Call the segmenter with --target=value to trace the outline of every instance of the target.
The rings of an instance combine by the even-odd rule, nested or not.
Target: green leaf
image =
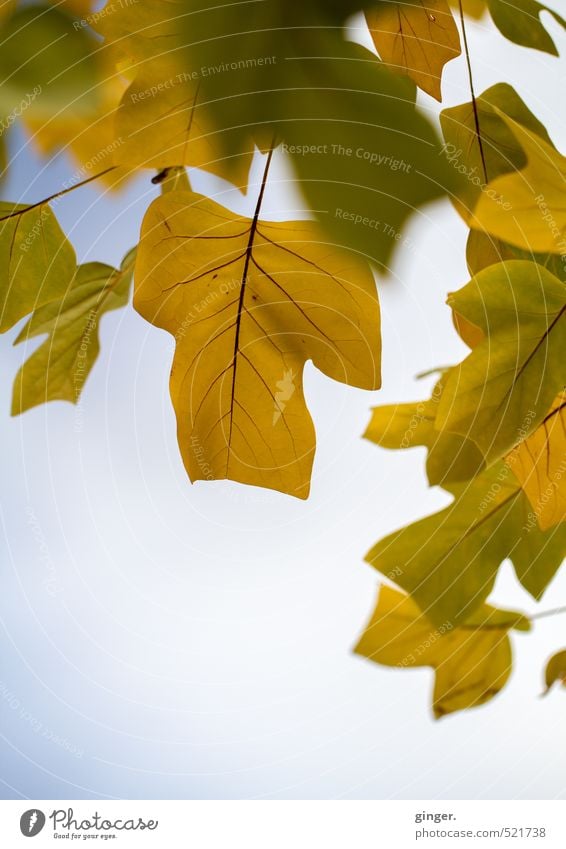
[[[35,309],[57,298],[61,298],[71,284],[76,268],[76,260],[73,248],[61,229],[51,208],[45,203],[15,215],[18,211],[29,209],[24,205],[0,202],[0,332],[4,332]]]
[[[470,440],[447,431],[439,431],[434,427],[439,401],[443,391],[443,378],[434,387],[431,398],[423,402],[418,402],[375,407],[372,411],[372,417],[364,434],[365,438],[385,448],[397,450],[409,448],[418,445],[425,446],[428,450],[426,465],[427,476],[430,485],[440,485],[467,480],[479,472],[484,464],[482,455],[475,443]]]
[[[520,613],[502,610],[484,604],[469,618],[458,627],[436,627],[420,610],[412,599],[387,586],[381,586],[377,605],[355,650],[359,654],[379,664],[402,669],[427,666],[436,670],[432,705],[435,718],[457,711],[481,705],[493,698],[506,684],[512,668],[512,655],[508,634],[511,629],[526,631],[530,629],[530,621]]]
[[[135,256],[135,249],[126,255],[119,271],[96,261],[79,266],[72,286],[62,297],[43,306],[35,311],[18,336],[16,344],[47,333],[47,338],[22,366],[15,379],[12,403],[12,415],[17,415],[28,409],[51,400],[64,400],[76,403],[99,352],[98,330],[100,319],[103,314],[127,305]]]
[[[490,266],[477,274],[466,286],[449,297],[448,304],[458,313],[484,331],[486,337],[477,344],[467,358],[450,372],[439,404],[436,425],[439,430],[446,429],[473,440],[490,463],[507,453],[539,424],[547,413],[564,380],[563,364],[566,347],[566,287],[546,269],[533,262],[514,260]]]
[[[549,53],[558,56],[558,51],[554,42],[540,20],[540,12],[548,12],[562,27],[566,28],[566,21],[559,14],[549,7],[534,0],[486,0],[493,21],[502,34],[511,41],[522,46],[528,47]]]
[[[456,495],[453,503],[440,512],[412,524],[384,538],[365,557],[369,563],[408,593],[436,626],[456,626],[467,620],[486,600],[492,589],[501,563],[508,557],[512,560],[518,578],[527,591],[539,599],[559,567],[566,553],[566,522],[544,533],[539,529],[526,496],[508,466],[502,463],[481,473],[471,483],[452,488]]]

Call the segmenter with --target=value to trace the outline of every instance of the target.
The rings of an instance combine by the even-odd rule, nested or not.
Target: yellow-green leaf
[[[436,627],[411,598],[387,586],[381,586],[377,605],[355,650],[359,654],[379,664],[399,668],[431,667],[436,672],[432,704],[435,719],[456,711],[481,705],[495,696],[506,684],[512,668],[512,652],[508,634],[511,629],[524,631],[530,628],[530,621],[520,613],[501,610],[484,604],[469,618],[454,628],[448,623]]]
[[[491,183],[497,177],[522,168],[528,160],[520,140],[504,120],[504,116],[508,116],[551,145],[552,143],[544,126],[532,113],[514,89],[509,84],[499,83],[484,91],[476,100],[477,117],[481,139],[481,145],[478,137],[474,105],[472,101],[441,111],[440,120],[445,142],[443,151],[450,166],[464,178],[459,185],[455,205],[459,213],[469,225],[473,220],[473,210],[482,194],[489,195],[494,205],[501,211],[506,200]]]
[[[438,405],[443,389],[443,379],[436,384],[430,399],[420,402],[381,406],[373,408],[370,422],[364,434],[365,438],[385,448],[397,450],[422,445],[428,449],[426,465],[428,480],[431,485],[440,485],[469,479],[479,472],[483,466],[483,457],[475,443],[456,434],[434,429]]]
[[[517,576],[527,591],[539,599],[559,567],[566,553],[566,523],[543,533],[532,519],[529,502],[509,467],[501,463],[481,473],[469,483],[451,487],[456,496],[454,501],[444,510],[401,529],[378,542],[365,558],[375,568],[411,595],[425,614],[438,626],[449,624],[455,626],[467,620],[484,602],[491,592],[500,565],[507,557],[512,560]]]
[[[500,111],[501,117],[510,129],[527,156],[527,164],[519,171],[499,177],[490,183],[490,193],[484,192],[478,200],[470,226],[482,229],[494,236],[525,250],[566,255],[566,158],[541,137]],[[496,200],[496,196],[503,198],[503,205]]]
[[[99,340],[98,335],[100,318],[105,313],[123,306],[127,303],[132,275],[135,252],[131,251],[125,258],[119,271],[96,261],[79,266],[72,287],[61,297],[35,310],[15,341],[19,343],[43,334],[49,334],[47,338],[22,366],[15,379],[12,402],[12,414],[16,415],[34,406],[53,400],[65,400],[76,404],[99,352]]]
[[[564,380],[564,352],[566,348],[566,287],[545,268],[533,262],[514,260],[490,266],[479,273],[463,288],[450,296],[448,302],[455,311],[482,329],[485,335],[464,361],[450,372],[439,404],[436,425],[439,430],[446,429],[474,440],[490,463],[506,454],[542,421]]]
[[[396,71],[407,74],[423,90],[441,101],[441,75],[445,64],[461,53],[459,33],[446,0],[398,0],[398,2],[380,3],[365,10],[366,18],[374,44],[381,58]]]
[[[72,281],[76,267],[76,260],[73,248],[60,227],[53,212],[47,204],[42,204],[30,209],[23,205],[0,202],[0,332],[4,332],[29,313],[50,301],[63,296]]]
[[[466,259],[469,272],[473,276],[486,267],[508,260],[515,259],[531,260],[546,268],[559,279],[566,283],[566,265],[562,256],[555,254],[545,254],[524,250],[505,242],[479,230],[471,230],[468,236],[466,248]]]
[[[177,419],[179,445],[191,480],[225,478],[276,489],[304,498],[308,495],[315,443],[313,426],[303,396],[302,371],[308,359],[333,379],[368,389],[378,388],[380,381],[379,310],[374,280],[368,264],[329,244],[314,221],[270,222],[258,220],[260,200],[253,220],[234,214],[210,200],[190,192],[169,192],[152,203],[144,219],[135,276],[135,308],[150,322],[171,332],[177,341],[170,386]]]
[[[566,392],[561,392],[556,397],[549,412],[535,431],[518,445],[507,458],[507,462],[520,482],[529,500],[535,517],[541,529],[545,530],[566,519]]]

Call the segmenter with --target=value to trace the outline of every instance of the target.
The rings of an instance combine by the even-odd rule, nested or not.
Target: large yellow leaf
[[[530,621],[519,613],[497,609],[485,604],[458,627],[443,625],[437,627],[423,614],[412,598],[388,586],[381,586],[376,608],[355,650],[359,654],[380,664],[401,669],[428,666],[435,670],[433,709],[435,718],[439,718],[449,713],[480,705],[488,701],[502,689],[510,675],[512,664],[511,648],[508,634],[510,629],[529,630]]]
[[[406,74],[422,89],[440,101],[441,97],[441,76],[444,65],[461,53],[459,33],[446,0],[400,0],[400,2],[380,3],[366,11],[366,19],[376,48],[382,59],[396,70]]]
[[[314,221],[276,222],[258,221],[261,194],[254,220],[235,215],[207,198],[191,192],[169,192],[152,203],[144,219],[135,275],[134,305],[145,319],[175,335],[176,345],[170,387],[177,418],[179,444],[191,480],[225,478],[272,488],[303,498],[308,496],[315,445],[314,430],[303,396],[302,371],[308,359],[333,379],[371,390],[380,387],[379,311],[374,279],[367,264],[327,243]]]
[[[527,156],[527,164],[522,170],[499,177],[490,183],[491,193],[482,193],[475,208],[471,223],[474,228],[479,228],[498,238],[529,251],[565,255],[566,251],[566,158],[551,145],[528,128],[515,121],[500,110],[496,110],[511,130]],[[494,194],[503,199],[502,204],[494,199]]]
[[[520,482],[532,506],[534,515],[541,529],[545,530],[566,519],[566,392],[561,392],[556,398],[550,411],[536,430],[520,443],[507,458],[507,462]]]

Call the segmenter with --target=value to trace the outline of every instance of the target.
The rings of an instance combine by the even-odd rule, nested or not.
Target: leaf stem
[[[250,262],[252,254],[254,240],[260,213],[269,170],[275,146],[275,138],[267,155],[265,167],[253,217],[246,251],[237,309],[235,338],[232,365],[232,377],[230,411],[230,423],[228,440],[227,469],[230,461],[233,424],[233,412],[235,400],[235,394],[241,320],[244,308],[244,300]]]
[[[476,98],[474,89],[473,78],[470,55],[467,38],[467,34],[463,9],[462,0],[459,0],[459,12],[463,38],[465,55],[466,57],[470,90],[474,117],[475,129],[478,142],[485,182],[489,182],[486,161],[484,153],[482,138],[480,128],[479,116]]]
[[[99,173],[91,176],[83,181],[63,189],[44,199],[21,209],[0,217],[0,222],[16,217],[34,209],[44,205],[62,196],[95,180],[116,169],[118,166],[112,166]]]

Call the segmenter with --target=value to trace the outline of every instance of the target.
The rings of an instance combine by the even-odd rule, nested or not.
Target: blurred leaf
[[[53,212],[47,204],[41,204],[18,215],[12,214],[29,208],[25,205],[0,202],[0,299],[1,303],[0,332],[4,332],[29,313],[50,301],[63,296],[71,284],[76,268],[76,260],[73,248],[60,227]]]
[[[93,42],[83,27],[74,27],[72,18],[57,8],[40,5],[31,5],[16,9],[14,13],[3,21],[1,30],[2,46],[0,53],[0,76],[3,81],[0,91],[0,112],[7,114],[25,98],[34,94],[33,109],[35,115],[50,115],[72,102],[75,109],[89,109],[97,103],[97,75],[96,60],[93,54]]]
[[[223,478],[268,487],[303,498],[308,496],[315,445],[313,426],[303,397],[302,372],[307,358],[331,378],[363,388],[376,389],[380,380],[379,311],[373,276],[364,262],[328,244],[315,223],[309,221],[271,222],[259,220],[262,192],[253,220],[238,216],[206,198],[190,192],[170,192],[153,202],[145,215],[135,276],[135,308],[150,322],[169,331],[177,341],[171,377],[171,394],[176,413],[181,453],[191,480]]]
[[[551,15],[557,23],[566,29],[566,21],[559,14],[549,7],[534,0],[487,0],[487,5],[494,23],[503,35],[514,43],[549,53],[558,56],[558,51],[553,40],[540,20],[540,13],[544,11]]]
[[[486,0],[461,0],[463,9],[466,16],[476,19],[480,19],[486,12]],[[450,5],[457,11],[459,11],[460,4],[460,0],[450,0]]]
[[[415,107],[414,85],[385,68],[371,52],[344,40],[341,24],[344,16],[324,3],[288,4],[275,0],[248,4],[244,15],[241,3],[229,2],[213,9],[198,1],[190,4],[191,10],[203,10],[186,18],[188,68],[199,69],[201,91],[219,140],[229,155],[248,150],[250,134],[263,151],[277,140],[289,157],[307,202],[334,243],[347,246],[386,266],[395,246],[401,241],[401,229],[409,214],[423,204],[443,195],[456,176],[439,155],[439,144],[434,128]],[[234,140],[240,134],[239,146]]]
[[[230,156],[218,143],[207,119],[206,109],[198,102],[199,84],[186,79],[170,62],[162,63],[152,59],[138,74],[122,98],[116,117],[116,133],[121,142],[114,155],[115,162],[124,166],[133,165],[146,168],[160,168],[183,165],[201,168],[233,183],[242,190],[246,189],[254,148],[250,138],[247,147]]]
[[[530,621],[520,613],[500,610],[484,604],[468,619],[459,626],[442,625],[437,628],[420,610],[411,598],[387,586],[381,586],[376,608],[355,650],[359,654],[382,665],[400,668],[430,667],[436,671],[433,698],[433,713],[437,719],[447,714],[481,705],[495,696],[506,684],[512,668],[512,655],[508,634],[511,629],[525,631],[530,629]]]
[[[23,328],[15,342],[19,343],[44,334],[49,336],[23,365],[15,379],[12,402],[12,415],[17,415],[32,407],[53,400],[65,400],[76,404],[99,352],[98,326],[103,313],[125,306],[128,300],[136,250],[128,252],[119,271],[103,263],[92,262],[78,266],[73,285],[63,296],[37,309]]]
[[[547,693],[553,685],[558,682],[562,685],[562,687],[566,686],[566,650],[562,650],[551,657],[547,663],[545,670],[545,680],[546,688],[545,693]]]
[[[566,346],[566,287],[546,269],[532,262],[516,260],[490,266],[477,274],[466,286],[449,297],[448,304],[459,314],[483,330],[485,337],[460,365],[451,370],[439,404],[436,425],[439,430],[450,430],[476,442],[487,460],[492,462],[512,450],[521,437],[531,432],[544,418],[564,379],[563,363]]]
[[[461,53],[459,33],[446,0],[400,0],[385,4],[381,3],[366,9],[366,18],[374,44],[381,58],[396,71],[407,74],[420,88],[440,101],[441,97],[441,75],[445,64]]]
[[[535,431],[518,445],[507,458],[507,462],[520,482],[530,502],[536,518],[541,529],[545,530],[566,519],[566,392],[561,392],[556,397],[549,412]]]

